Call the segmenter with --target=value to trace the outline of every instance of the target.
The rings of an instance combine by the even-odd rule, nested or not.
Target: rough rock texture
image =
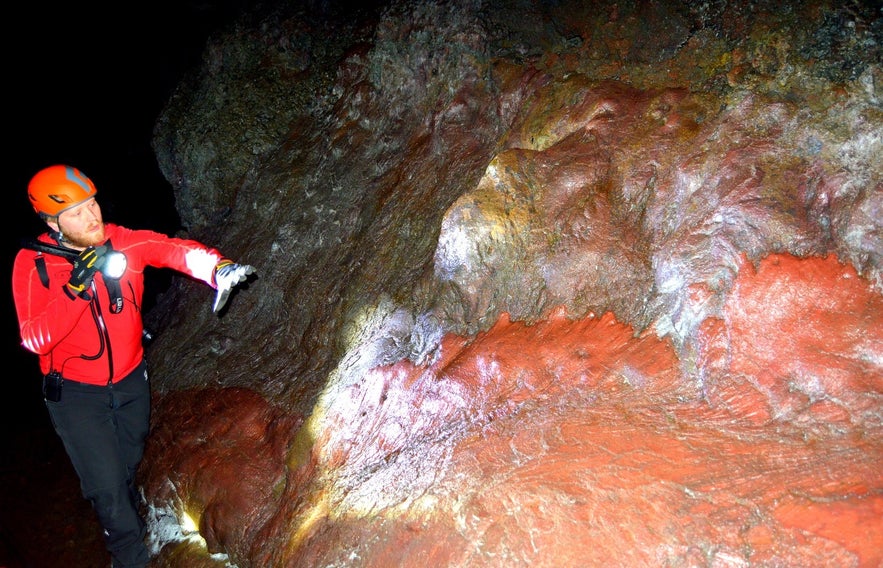
[[[883,118],[880,9],[865,3],[619,3],[475,2],[366,3],[360,11],[339,12],[330,4],[251,14],[206,47],[202,72],[180,86],[157,125],[154,145],[189,233],[258,268],[259,277],[234,295],[222,319],[210,314],[205,287],[179,279],[147,318],[160,335],[149,353],[158,401],[143,477],[159,565],[316,566],[879,566],[883,560],[883,188]]]

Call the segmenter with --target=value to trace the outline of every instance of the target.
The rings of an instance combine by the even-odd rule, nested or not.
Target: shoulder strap
[[[25,248],[39,252],[35,258],[35,264],[42,283],[48,289],[50,282],[48,272],[46,266],[46,262],[43,253],[56,254],[69,259],[78,255],[77,251],[60,246],[42,242],[36,239],[22,239],[21,245]]]
[[[42,254],[38,254],[35,258],[35,265],[41,281],[45,288],[49,288],[50,283],[45,258]]]

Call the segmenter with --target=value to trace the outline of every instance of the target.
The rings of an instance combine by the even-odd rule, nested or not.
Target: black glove
[[[109,248],[103,245],[98,247],[89,247],[82,251],[73,262],[73,267],[70,278],[67,284],[67,288],[72,295],[80,296],[88,300],[88,294],[86,291],[91,285],[96,271],[101,269],[105,261],[105,255]]]

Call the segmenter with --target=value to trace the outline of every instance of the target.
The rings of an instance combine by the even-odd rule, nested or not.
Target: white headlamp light
[[[118,279],[123,275],[127,267],[127,260],[126,255],[118,251],[110,251],[105,256],[104,264],[101,268],[102,273],[106,278]]]

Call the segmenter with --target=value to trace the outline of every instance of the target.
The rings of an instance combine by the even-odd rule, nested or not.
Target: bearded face
[[[55,223],[49,222],[50,227],[62,233],[65,241],[74,248],[83,249],[89,246],[96,246],[102,244],[105,240],[105,228],[100,207],[94,197],[93,197],[59,214]]]

